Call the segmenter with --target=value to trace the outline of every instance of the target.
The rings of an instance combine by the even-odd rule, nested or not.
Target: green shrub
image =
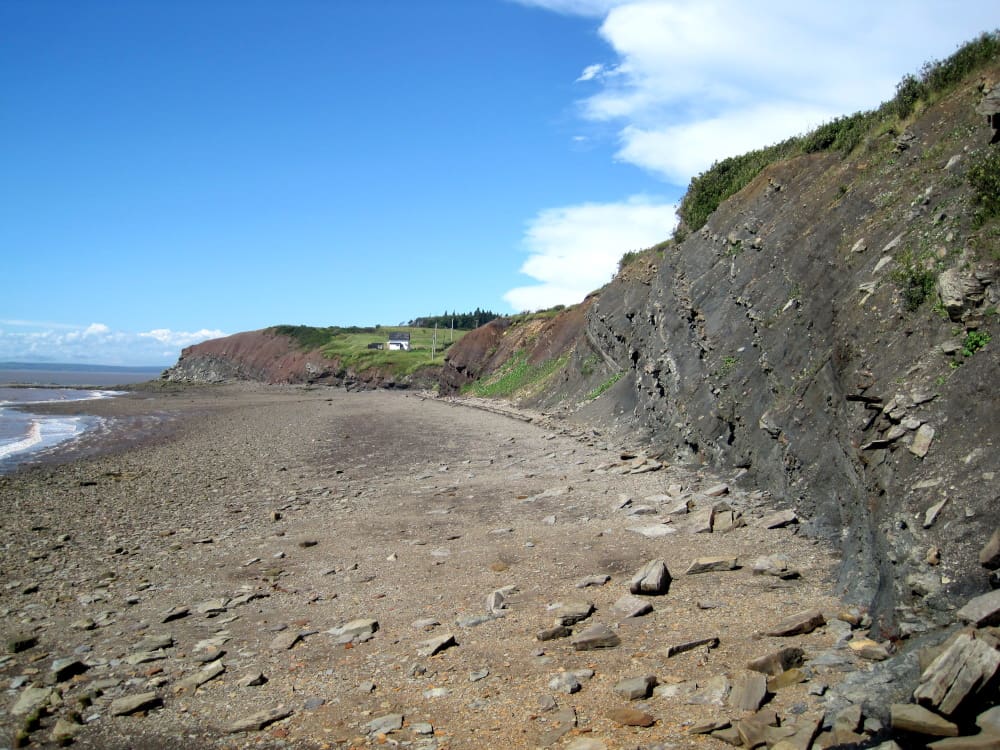
[[[978,207],[975,220],[981,225],[985,220],[1000,215],[1000,149],[994,148],[988,148],[976,161],[970,168],[967,174],[967,178],[974,191],[974,200]]]
[[[984,348],[991,340],[991,335],[985,331],[969,331],[965,338],[961,352],[966,357],[970,357],[978,351]]]
[[[897,259],[897,266],[892,274],[892,278],[896,283],[900,290],[905,308],[911,312],[917,310],[930,296],[934,292],[937,276],[935,271],[928,267],[921,259],[915,258],[910,251],[905,251]]]
[[[623,377],[624,372],[617,372],[586,395],[586,400],[593,400],[597,398],[609,389]]]

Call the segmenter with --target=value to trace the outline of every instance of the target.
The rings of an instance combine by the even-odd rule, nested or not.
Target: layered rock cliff
[[[983,93],[976,77],[908,120],[904,132],[875,133],[848,155],[823,151],[774,163],[712,214],[705,226],[679,243],[642,255],[587,302],[578,335],[563,350],[569,363],[524,399],[578,419],[637,434],[676,461],[712,464],[770,491],[777,504],[797,509],[812,533],[836,539],[845,553],[839,581],[846,595],[869,605],[884,635],[916,632],[949,618],[948,609],[988,583],[976,555],[997,524],[1000,420],[997,313],[1000,240],[995,224],[982,226],[967,173],[993,149],[991,124],[974,110]],[[499,371],[503,352],[525,351],[545,330],[526,336],[499,323],[460,342],[449,355],[441,385],[448,392]],[[573,311],[549,323],[566,330]]]

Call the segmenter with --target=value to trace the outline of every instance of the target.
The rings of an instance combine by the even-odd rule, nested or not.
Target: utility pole
[[[436,321],[435,323],[434,332],[432,340],[432,352],[431,361],[433,362],[435,358],[437,337],[437,333],[438,325]]]

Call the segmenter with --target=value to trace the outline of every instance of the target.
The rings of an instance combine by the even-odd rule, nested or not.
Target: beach
[[[206,387],[154,386],[111,399],[46,406],[53,414],[88,413],[112,426],[0,479],[4,542],[0,550],[2,626],[8,653],[0,659],[3,734],[43,743],[63,732],[82,748],[267,747],[306,748],[387,747],[403,741],[416,748],[530,748],[594,739],[608,747],[705,746],[691,727],[738,714],[728,702],[752,659],[792,645],[812,655],[831,653],[848,624],[834,617],[847,608],[831,592],[834,552],[788,525],[764,528],[777,507],[767,495],[579,426],[541,415],[408,393],[283,386],[231,385]],[[818,667],[773,691],[767,707],[795,721],[824,714],[824,690],[856,667],[847,655],[847,666]],[[640,597],[654,611],[629,617],[622,602],[634,574],[650,561],[662,559],[674,579],[667,589]],[[812,608],[824,612],[828,624],[792,637],[762,635],[781,619]],[[620,644],[586,651],[574,642],[592,624],[606,625]],[[797,576],[752,570],[756,561],[777,551]],[[571,610],[579,619],[562,638],[539,639]],[[624,697],[622,680],[655,676],[644,695]],[[654,719],[647,729],[623,720],[625,707]],[[732,560],[701,573],[687,574],[693,560]]]

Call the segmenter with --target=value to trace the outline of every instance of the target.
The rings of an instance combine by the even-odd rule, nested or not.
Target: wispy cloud
[[[59,323],[1,320],[0,331],[0,360],[15,361],[33,361],[121,365],[149,365],[172,364],[177,358],[182,348],[201,341],[226,335],[220,330],[202,329],[195,332],[173,331],[169,329],[156,329],[145,332],[131,332],[114,330],[105,324],[97,322],[85,326]]]
[[[580,102],[585,119],[620,124],[617,158],[651,172],[673,184],[682,185],[712,162],[804,132],[835,116],[873,107],[891,96],[899,79],[931,58],[947,56],[962,42],[996,26],[995,10],[979,3],[956,4],[940,0],[871,2],[867,0],[844,0],[834,5],[782,0],[759,4],[730,0],[629,0],[618,3],[578,0],[520,0],[556,12],[604,18],[599,30],[618,58],[613,64],[596,63],[585,67],[577,81],[597,81],[602,89]]]
[[[541,212],[530,222],[525,234],[524,243],[530,254],[520,271],[540,283],[511,289],[503,297],[515,310],[533,310],[560,304],[574,304],[581,301],[586,295],[609,281],[617,268],[618,261],[625,252],[646,248],[669,237],[676,223],[676,205],[643,196],[635,196],[625,201],[614,203],[590,203],[549,209]]]

